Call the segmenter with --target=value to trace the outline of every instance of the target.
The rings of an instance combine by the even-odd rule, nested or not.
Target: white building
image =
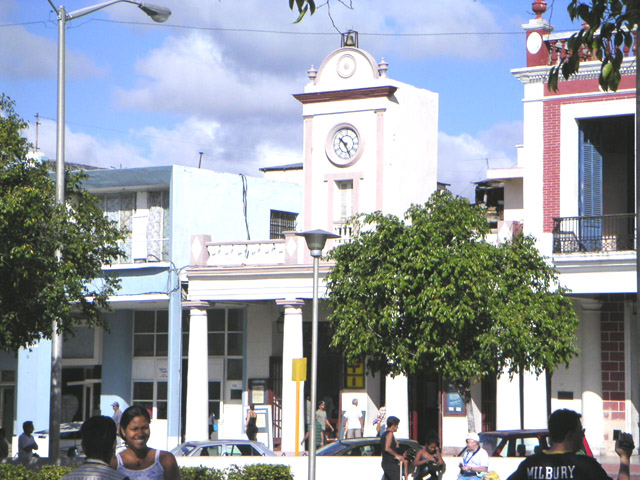
[[[221,381],[224,400],[221,410],[220,436],[230,438],[243,436],[244,419],[249,403],[254,403],[260,416],[258,439],[268,443],[272,437],[283,451],[295,452],[296,425],[300,439],[304,431],[304,418],[296,424],[296,385],[291,379],[292,359],[310,356],[310,331],[312,288],[312,262],[303,239],[288,233],[284,241],[272,242],[223,244],[207,242],[204,236],[194,238],[195,244],[206,245],[206,252],[192,259],[192,267],[187,271],[191,324],[189,349],[201,350],[200,369],[187,381],[187,440],[199,439],[206,433],[198,426],[206,424],[207,383]],[[303,212],[299,230],[322,229],[339,233],[342,242],[350,237],[343,223],[353,213],[379,211],[401,215],[413,203],[424,203],[436,188],[438,95],[386,77],[387,63],[375,61],[371,55],[357,46],[357,32],[343,34],[343,47],[329,54],[317,70],[311,68],[304,92],[293,96],[302,104],[304,140],[302,165],[264,171],[267,176],[291,176],[296,169],[304,189]],[[346,369],[339,352],[328,350],[329,338],[324,308],[320,302],[318,398],[327,400],[329,417],[339,424],[342,412],[356,397],[366,416],[365,434],[374,434],[372,423],[381,404],[386,403],[389,412],[402,419],[400,436],[409,436],[410,414],[409,388],[406,378],[387,379],[365,375],[361,368]],[[212,343],[212,330],[206,328],[213,304],[246,311],[245,368],[241,379],[229,378],[228,359],[206,350]],[[428,385],[421,381],[422,388],[431,388],[430,399],[435,401],[432,423],[437,429],[438,381]],[[320,271],[322,278],[331,266],[322,263]],[[352,38],[356,46],[345,46]],[[304,412],[302,395],[299,406]],[[245,252],[257,253],[247,257]]]

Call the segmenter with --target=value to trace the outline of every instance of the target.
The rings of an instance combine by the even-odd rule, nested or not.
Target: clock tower
[[[437,140],[438,94],[387,78],[388,65],[383,59],[379,64],[369,53],[357,47],[357,32],[349,32],[343,35],[343,47],[328,55],[317,71],[313,67],[308,71],[309,81],[303,93],[293,96],[303,104],[304,140],[303,144],[304,198],[304,230],[320,228],[336,232],[344,238],[350,235],[344,229],[344,220],[354,214],[379,210],[402,217],[406,209],[413,203],[424,203],[437,186]]]

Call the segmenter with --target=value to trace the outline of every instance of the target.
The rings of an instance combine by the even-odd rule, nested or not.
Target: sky
[[[302,106],[291,95],[303,92],[310,66],[318,67],[329,53],[340,47],[340,32],[352,29],[359,32],[359,46],[379,61],[383,58],[389,64],[388,77],[439,93],[438,180],[450,184],[454,193],[472,198],[475,181],[485,178],[486,169],[515,166],[517,145],[522,141],[522,85],[509,71],[525,65],[525,38],[522,26],[534,17],[530,0],[334,0],[318,0],[316,13],[294,24],[297,15],[288,8],[288,0],[152,0],[172,10],[172,16],[165,24],[156,24],[134,5],[121,3],[69,22],[66,34],[66,161],[104,168],[119,168],[177,164],[260,177],[260,167],[302,162]],[[0,0],[0,91],[16,101],[16,110],[31,126],[24,134],[46,157],[56,159],[57,19],[48,0]],[[566,11],[567,0],[548,0],[547,19],[560,31],[574,29]],[[94,0],[66,0],[63,4],[68,13],[101,2]]]

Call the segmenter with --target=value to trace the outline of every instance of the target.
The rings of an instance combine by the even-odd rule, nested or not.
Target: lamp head
[[[312,257],[322,257],[322,251],[328,239],[340,238],[340,236],[336,234],[326,231],[319,229],[304,232],[296,233],[296,235],[304,237]]]
[[[137,6],[154,21],[158,23],[162,23],[166,21],[170,16],[172,12],[168,8],[148,3],[142,3]]]

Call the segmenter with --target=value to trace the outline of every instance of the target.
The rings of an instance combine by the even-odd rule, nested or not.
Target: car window
[[[237,449],[241,452],[240,455],[247,456],[253,456],[260,455],[252,445],[242,444],[238,445],[237,444]]]
[[[206,446],[199,449],[193,456],[220,456],[221,454],[221,448],[218,444],[213,446]]]

